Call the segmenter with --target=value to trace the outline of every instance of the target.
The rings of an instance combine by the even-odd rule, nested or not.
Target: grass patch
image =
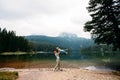
[[[16,80],[18,77],[18,72],[0,72],[0,80]]]

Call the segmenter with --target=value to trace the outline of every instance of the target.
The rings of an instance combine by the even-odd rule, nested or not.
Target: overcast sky
[[[89,0],[0,0],[0,27],[2,28],[6,28],[7,30],[11,30],[15,31],[17,35],[20,35],[24,36],[33,34],[36,35],[41,35],[56,36],[63,32],[74,33],[81,37],[85,37],[89,38],[90,36],[90,34],[83,31],[83,27],[85,22],[91,19],[86,8],[88,5]]]

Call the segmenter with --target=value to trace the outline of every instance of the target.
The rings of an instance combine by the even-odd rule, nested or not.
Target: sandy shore
[[[53,71],[53,68],[28,68],[30,69],[26,68],[28,69],[9,69],[5,71],[18,71],[19,73],[19,78],[16,80],[120,80],[120,76],[119,74],[117,75],[113,74],[113,72],[109,71],[96,71],[83,69],[71,68],[62,68],[63,71]]]

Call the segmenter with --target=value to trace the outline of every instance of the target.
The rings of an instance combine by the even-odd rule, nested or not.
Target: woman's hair
[[[57,50],[56,47],[54,51],[58,52],[58,48]]]

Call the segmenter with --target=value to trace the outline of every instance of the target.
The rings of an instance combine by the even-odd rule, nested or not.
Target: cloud
[[[88,35],[88,33],[84,33],[83,28],[84,23],[90,19],[89,15],[86,10],[87,4],[89,0],[0,0],[0,25],[1,27],[5,27],[10,30],[15,30],[18,35],[24,35],[37,34],[41,34],[55,36],[61,33],[62,32],[68,32],[75,33],[81,36],[82,36],[83,33],[85,37],[85,34]]]
[[[10,16],[14,18],[15,17],[20,17],[24,16],[23,17],[31,15],[37,14],[41,13],[39,14],[51,14],[55,15],[53,14],[58,14],[62,12],[66,12],[65,11],[67,12],[69,10],[74,9],[76,8],[76,9],[80,9],[80,5],[81,7],[82,5],[85,6],[81,3],[87,4],[86,3],[86,1],[74,0],[0,0],[0,12],[2,12],[0,15],[1,17],[5,17],[9,18]],[[79,8],[77,8],[75,7],[78,6],[79,6]]]
[[[60,1],[54,0],[0,0],[0,13],[1,11],[0,16],[0,18],[5,19],[3,18],[8,19],[10,18],[11,19],[23,17],[37,14],[48,14],[48,15],[52,14],[56,14],[61,12],[67,10],[67,8],[68,8],[70,4],[66,4],[68,3],[67,2],[69,3],[68,0],[58,0]]]

